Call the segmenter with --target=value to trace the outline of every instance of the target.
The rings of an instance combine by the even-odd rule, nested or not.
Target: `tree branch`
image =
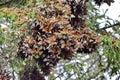
[[[112,25],[109,25],[109,26],[98,29],[97,31],[101,30],[105,30],[112,27],[116,26],[120,26],[120,22],[117,23]]]
[[[96,78],[95,77],[99,75],[99,73],[105,71],[106,69],[106,67],[104,67],[100,69],[93,74],[95,75],[90,76],[89,79],[86,80],[89,80]]]
[[[9,0],[5,2],[1,2],[0,5],[1,6],[8,4],[13,0]]]

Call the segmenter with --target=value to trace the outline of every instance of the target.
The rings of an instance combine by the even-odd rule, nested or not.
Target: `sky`
[[[111,6],[106,5],[108,4],[103,4],[100,8],[102,13],[104,11],[106,10],[104,9],[108,9],[108,10],[106,14],[108,16],[113,19],[115,19],[120,20],[120,0],[115,0],[115,2],[111,4]],[[118,17],[119,15],[119,19]]]

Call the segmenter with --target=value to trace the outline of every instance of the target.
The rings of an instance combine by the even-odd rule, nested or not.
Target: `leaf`
[[[73,69],[71,65],[67,65],[66,64],[65,69],[67,72],[72,70]]]

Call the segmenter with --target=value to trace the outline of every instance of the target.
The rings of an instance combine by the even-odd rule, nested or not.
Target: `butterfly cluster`
[[[38,63],[44,75],[49,75],[54,69],[54,68],[61,59],[67,60],[71,60],[73,56],[77,53],[92,53],[96,51],[100,41],[99,37],[90,30],[85,23],[82,17],[79,17],[86,15],[87,11],[86,6],[84,0],[79,0],[81,1],[76,2],[76,0],[73,0],[65,3],[60,0],[56,1],[58,2],[51,1],[46,3],[48,5],[44,5],[40,8],[43,12],[38,14],[38,20],[34,21],[31,26],[27,26],[29,27],[29,34],[23,38],[21,40],[18,45],[18,50],[17,55],[23,59],[31,57]],[[75,17],[71,17],[72,14]],[[51,4],[53,5],[55,6],[51,6]],[[47,10],[47,11],[44,10],[48,9]],[[64,6],[66,7],[61,7]],[[51,7],[51,11],[50,9]]]
[[[96,4],[100,6],[103,2],[108,4],[110,6],[112,2],[113,4],[114,0],[94,0]]]
[[[10,80],[11,78],[11,77],[7,72],[7,71],[0,66],[0,80]]]
[[[68,1],[69,6],[70,4],[71,10],[71,14],[76,15],[74,16],[82,15],[86,15],[87,13],[87,9],[86,2],[88,1],[84,0],[81,0],[77,2],[76,0],[70,0],[72,1]]]
[[[25,66],[24,70],[25,68],[25,70],[19,73],[21,77],[20,76],[20,80],[45,80],[43,75],[38,71],[37,67],[33,66]]]

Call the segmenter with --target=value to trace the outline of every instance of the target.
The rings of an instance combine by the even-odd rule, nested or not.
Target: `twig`
[[[21,0],[14,8],[18,7],[20,4],[23,4],[24,0]]]
[[[98,75],[99,75],[99,73],[104,71],[105,69],[106,71],[106,67],[101,68],[100,70],[96,71],[97,72],[93,75],[89,77],[90,78],[86,80],[90,80],[94,78]]]
[[[112,25],[109,25],[109,26],[98,29],[97,31],[101,30],[105,30],[112,27],[119,26],[120,26],[120,22],[117,23]]]

